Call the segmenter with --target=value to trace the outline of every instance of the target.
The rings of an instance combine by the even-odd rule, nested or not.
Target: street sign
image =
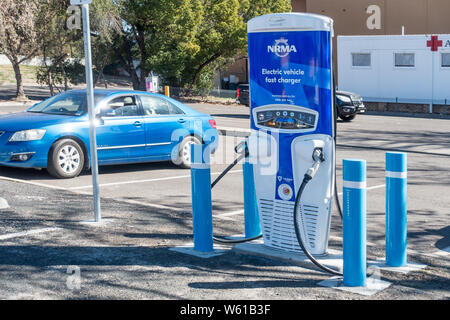
[[[73,5],[81,5],[88,4],[92,3],[92,0],[70,0],[70,4]]]

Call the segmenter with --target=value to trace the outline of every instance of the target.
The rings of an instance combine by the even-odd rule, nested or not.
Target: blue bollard
[[[210,157],[209,149],[204,145],[199,145],[193,144],[191,147],[191,182],[192,198],[193,220],[193,227],[194,249],[201,252],[213,252],[213,234],[212,213],[211,190]]]
[[[261,230],[260,219],[258,211],[254,179],[253,165],[246,160],[243,164],[244,205],[245,229],[245,238],[251,238],[259,236],[261,234]]]
[[[344,159],[343,162],[343,254],[343,281],[344,285],[353,287],[366,286],[366,160],[358,160]]]
[[[387,152],[386,155],[386,265],[394,267],[399,267],[406,266],[407,262],[407,154],[398,152]]]

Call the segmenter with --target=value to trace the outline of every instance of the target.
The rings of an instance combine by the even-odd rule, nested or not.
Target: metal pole
[[[434,95],[435,79],[434,80],[435,72],[435,54],[432,50],[431,55],[432,53],[432,80],[431,97],[431,102],[429,108],[429,113],[432,114],[433,112],[434,99]]]
[[[82,4],[83,27],[85,58],[86,82],[87,101],[89,118],[90,155],[93,184],[94,211],[95,217],[95,222],[101,222],[101,213],[99,189],[98,169],[97,148],[95,120],[95,107],[94,100],[93,83],[91,49],[90,33],[89,14],[89,4]]]

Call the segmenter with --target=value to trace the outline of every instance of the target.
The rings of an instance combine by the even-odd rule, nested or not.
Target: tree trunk
[[[68,89],[68,80],[67,75],[65,71],[63,63],[60,63],[60,66],[63,74],[64,80],[64,91],[68,91],[69,87]]]
[[[16,100],[27,100],[27,98],[25,95],[24,90],[22,77],[20,67],[21,66],[17,63],[14,62],[12,63],[15,74],[16,82]]]
[[[197,83],[201,72],[208,64],[210,64],[211,63],[220,57],[220,54],[217,53],[211,57],[199,66],[195,72],[193,80],[191,84],[193,88]]]
[[[139,90],[140,85],[138,76],[134,67],[133,61],[133,57],[131,53],[131,49],[127,41],[127,39],[122,39],[122,49],[125,53],[125,57],[123,56],[122,55],[119,48],[113,47],[114,52],[116,56],[119,60],[122,66],[130,75],[134,91],[135,90]],[[144,86],[145,88],[145,84],[144,82]]]
[[[51,97],[52,96],[54,95],[53,81],[51,72],[48,68],[47,70],[47,83],[49,87]]]

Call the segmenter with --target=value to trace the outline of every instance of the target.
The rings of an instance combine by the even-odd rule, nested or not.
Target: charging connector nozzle
[[[325,161],[325,159],[322,148],[315,148],[313,152],[312,157],[314,161],[313,166],[309,168],[304,177],[304,180],[309,181],[313,178],[317,171],[321,163]]]

